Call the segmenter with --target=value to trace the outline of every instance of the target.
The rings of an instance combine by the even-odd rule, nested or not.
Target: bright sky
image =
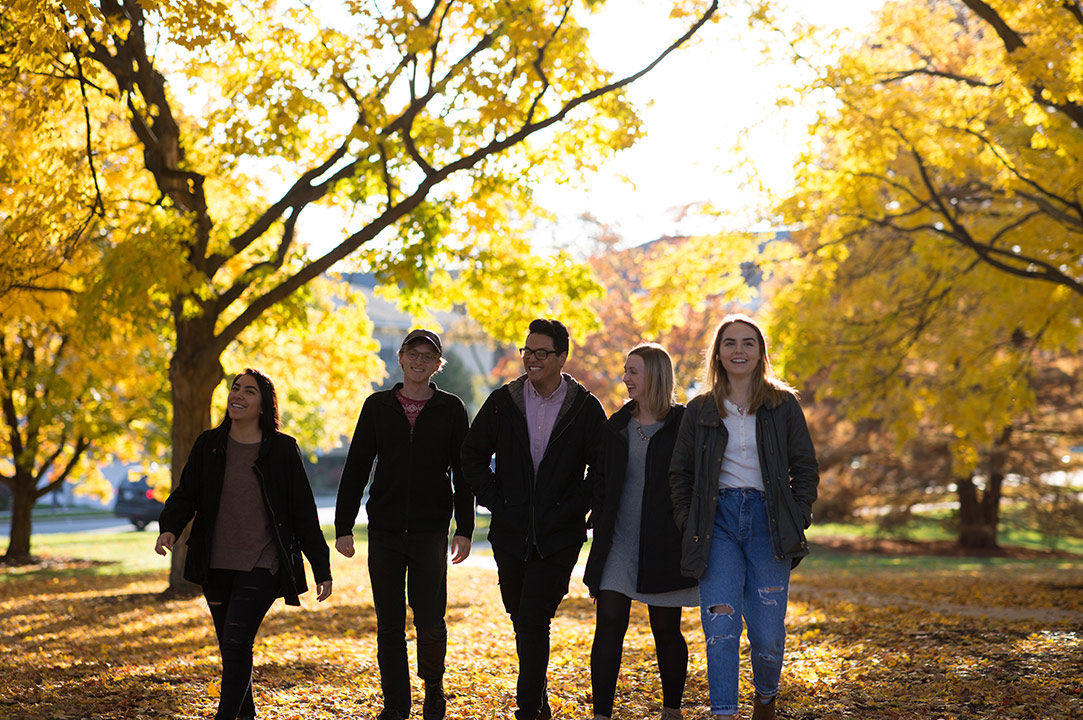
[[[722,228],[701,218],[678,221],[677,208],[703,202],[736,216],[738,225],[746,228],[758,195],[741,187],[746,173],[738,170],[734,146],[740,139],[753,161],[756,177],[777,192],[791,184],[793,161],[804,145],[810,111],[792,109],[783,114],[774,108],[782,85],[794,82],[798,69],[782,59],[769,67],[762,62],[760,40],[738,22],[721,21],[702,28],[693,42],[667,57],[658,67],[630,86],[629,95],[640,109],[646,136],[628,150],[620,153],[584,184],[536,187],[539,202],[557,215],[558,222],[541,224],[535,237],[536,248],[579,247],[589,231],[578,218],[585,212],[616,228],[629,245],[637,245],[665,235],[708,233]],[[684,32],[688,23],[678,24],[667,18],[671,3],[654,0],[611,0],[589,21],[594,55],[619,78],[638,70]],[[862,29],[885,0],[788,0],[807,20],[829,28]],[[301,230],[318,248],[323,238],[338,242],[343,222],[335,210],[309,208]]]
[[[587,231],[576,218],[587,211],[604,223],[616,225],[627,243],[635,245],[669,234],[708,232],[712,229],[701,221],[678,223],[676,209],[695,202],[707,202],[720,209],[740,214],[757,200],[753,192],[741,189],[742,173],[735,171],[737,159],[732,150],[744,129],[752,129],[744,142],[750,150],[758,177],[774,190],[784,190],[792,181],[792,162],[804,144],[809,113],[793,111],[783,114],[773,108],[781,84],[792,82],[797,71],[790,63],[763,66],[758,39],[723,21],[702,28],[694,45],[680,49],[647,75],[631,85],[630,96],[641,108],[647,136],[612,160],[587,186],[539,188],[539,200],[559,215],[558,225],[540,228],[540,244],[572,244]],[[590,24],[595,57],[622,76],[640,67],[681,33],[666,18],[669,3],[637,0],[612,1]],[[883,0],[836,0],[817,2],[794,0],[805,18],[818,24],[840,29],[865,27]]]

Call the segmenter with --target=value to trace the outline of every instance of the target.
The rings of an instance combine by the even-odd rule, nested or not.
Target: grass
[[[900,539],[921,542],[954,542],[957,537],[954,514],[949,511],[916,514],[905,524],[884,531],[875,521],[844,523],[815,523],[808,531],[809,540],[814,543],[817,538],[832,537],[857,538],[883,538]],[[1083,555],[1083,537],[1059,537],[1055,548],[1051,548],[1039,532],[1021,527],[1016,514],[1005,512],[998,532],[998,544],[1003,547],[1014,547],[1040,551],[1055,550]]]

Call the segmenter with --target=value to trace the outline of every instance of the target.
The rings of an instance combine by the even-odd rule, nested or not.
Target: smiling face
[[[641,401],[647,390],[647,381],[645,364],[643,358],[637,354],[630,354],[625,363],[623,380],[627,389],[629,399],[633,401]]]
[[[414,342],[400,350],[398,354],[398,361],[403,371],[404,379],[409,382],[423,384],[427,383],[439,367],[440,355],[432,344],[423,340]]]
[[[553,338],[548,335],[540,333],[530,333],[527,337],[523,348],[528,351],[540,350],[546,352],[546,357],[542,359],[532,352],[524,352],[522,359],[523,365],[529,379],[538,391],[555,389],[560,379],[562,368],[567,358],[567,353],[556,353]]]
[[[762,356],[759,335],[754,327],[742,322],[733,322],[723,331],[718,350],[718,357],[727,375],[732,379],[752,377],[759,369]]]
[[[249,374],[244,374],[236,377],[227,397],[227,413],[233,422],[259,422],[262,407],[262,398],[259,386],[255,378]]]

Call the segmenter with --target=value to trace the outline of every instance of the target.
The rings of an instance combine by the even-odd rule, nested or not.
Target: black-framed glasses
[[[524,347],[518,349],[520,355],[525,359],[529,356],[532,356],[543,361],[550,355],[560,354],[556,350],[540,349],[533,349]]]
[[[431,363],[438,359],[440,356],[429,353],[423,353],[416,350],[408,350],[405,354],[408,360],[415,362],[421,360],[426,363]]]

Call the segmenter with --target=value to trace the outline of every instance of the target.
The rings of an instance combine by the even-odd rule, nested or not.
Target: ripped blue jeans
[[[771,539],[764,493],[756,490],[723,488],[719,492],[707,568],[699,584],[701,616],[706,642],[711,713],[717,715],[732,715],[738,712],[739,651],[743,625],[747,624],[754,684],[757,693],[764,698],[774,697],[778,692],[785,640],[785,620],[791,564],[789,560],[776,561]]]

